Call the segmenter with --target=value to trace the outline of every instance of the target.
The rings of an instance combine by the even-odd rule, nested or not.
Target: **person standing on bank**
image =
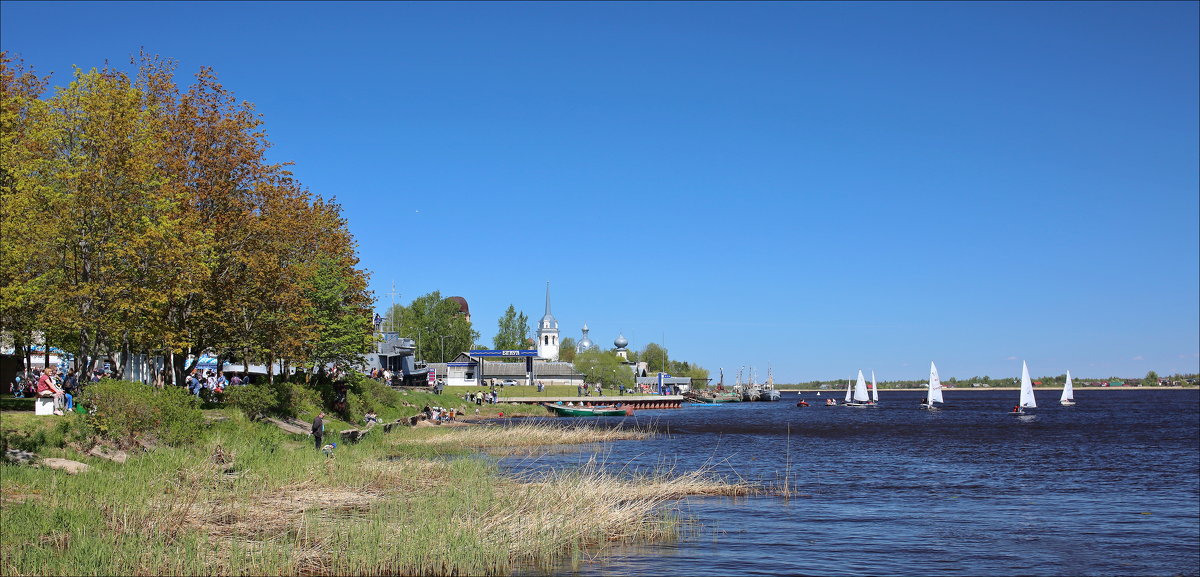
[[[314,442],[316,450],[321,450],[322,446],[324,427],[323,418],[326,414],[324,412],[320,412],[313,422],[311,432],[314,438]]]

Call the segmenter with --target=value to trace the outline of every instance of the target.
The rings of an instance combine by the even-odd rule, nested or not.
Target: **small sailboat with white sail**
[[[845,406],[860,407],[869,406],[870,399],[867,389],[863,373],[860,369],[852,393],[848,388]]]
[[[872,369],[871,374],[871,387],[870,385],[871,400],[869,404],[872,406],[876,406],[878,403],[878,388],[876,382],[874,371]]]
[[[1026,408],[1036,408],[1036,402],[1033,389],[1033,385],[1029,374],[1026,362],[1023,361],[1019,402],[1012,410],[1010,414],[1019,415],[1024,415]]]
[[[1075,404],[1073,397],[1073,386],[1071,374],[1070,374],[1069,369],[1066,374],[1066,379],[1060,399],[1060,405],[1065,406],[1074,406]]]
[[[931,366],[929,379],[928,390],[926,398],[920,408],[933,410],[938,408],[935,403],[943,403],[942,390],[941,382],[935,364],[931,361]]]

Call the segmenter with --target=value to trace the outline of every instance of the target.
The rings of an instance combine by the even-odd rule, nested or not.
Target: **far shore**
[[[1127,386],[1107,387],[1083,386],[1075,385],[1073,390],[1122,390],[1137,389],[1150,390],[1167,390],[1196,389],[1200,387],[1192,386],[1187,387],[1179,386]],[[943,390],[962,391],[1014,390],[1019,390],[1021,387],[947,387],[943,386]],[[777,387],[778,390],[786,392],[794,391],[801,392],[844,392],[845,388],[836,389],[832,388],[826,389],[802,389]],[[880,391],[926,391],[928,387],[919,387],[917,388],[880,388]],[[1062,390],[1061,386],[1043,386],[1034,386],[1034,390]]]

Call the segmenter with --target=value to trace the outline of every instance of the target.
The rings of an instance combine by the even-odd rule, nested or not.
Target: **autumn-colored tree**
[[[33,195],[35,167],[45,154],[37,139],[37,119],[44,104],[39,98],[48,80],[39,76],[3,51],[0,55],[0,334],[9,338],[16,347],[18,356],[25,357],[34,332],[40,327],[44,308],[40,295],[47,290],[45,259],[40,256],[46,252],[44,239],[38,233],[39,207]]]
[[[267,140],[251,104],[237,101],[209,69],[201,69],[194,84],[182,93],[174,82],[174,63],[142,53],[134,81],[115,68],[75,72],[71,83],[44,101],[38,98],[47,83],[4,54],[0,56],[3,134],[0,161],[0,333],[21,345],[37,332],[76,353],[81,366],[100,356],[112,359],[119,374],[133,352],[171,357],[177,383],[205,351],[265,362],[277,359],[300,366],[329,362],[349,362],[369,349],[371,296],[340,206],[310,194],[280,165],[265,162]]]

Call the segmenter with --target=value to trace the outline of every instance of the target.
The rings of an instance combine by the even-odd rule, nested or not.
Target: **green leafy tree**
[[[1142,380],[1142,384],[1146,386],[1158,386],[1159,377],[1158,375],[1154,370],[1150,370]]]
[[[494,348],[498,350],[516,350],[528,346],[530,330],[528,317],[522,312],[518,313],[511,304],[498,322],[499,331],[493,339]]]
[[[564,337],[559,341],[560,345],[559,350],[559,360],[565,362],[573,362],[576,357],[576,349],[577,343],[573,337]]]
[[[316,364],[336,363],[342,365],[353,365],[370,349],[373,341],[370,309],[371,301],[365,290],[365,285],[355,283],[357,276],[353,270],[347,271],[331,258],[323,258],[312,281],[308,297],[313,306],[317,328],[317,338],[312,344],[311,360]]]
[[[647,369],[649,373],[668,372],[669,362],[668,352],[666,348],[652,342],[646,345],[638,355],[639,360],[647,363]]]
[[[602,387],[609,389],[614,389],[621,385],[628,387],[632,386],[634,382],[633,375],[629,367],[623,365],[618,357],[611,352],[592,349],[578,353],[574,359],[574,368],[583,375],[587,383],[601,383]]]
[[[460,305],[455,301],[443,298],[438,290],[416,298],[407,306],[396,305],[389,313],[395,321],[401,335],[417,339],[418,358],[434,362],[445,362],[455,357],[458,353],[469,349],[480,337],[461,312]]]

